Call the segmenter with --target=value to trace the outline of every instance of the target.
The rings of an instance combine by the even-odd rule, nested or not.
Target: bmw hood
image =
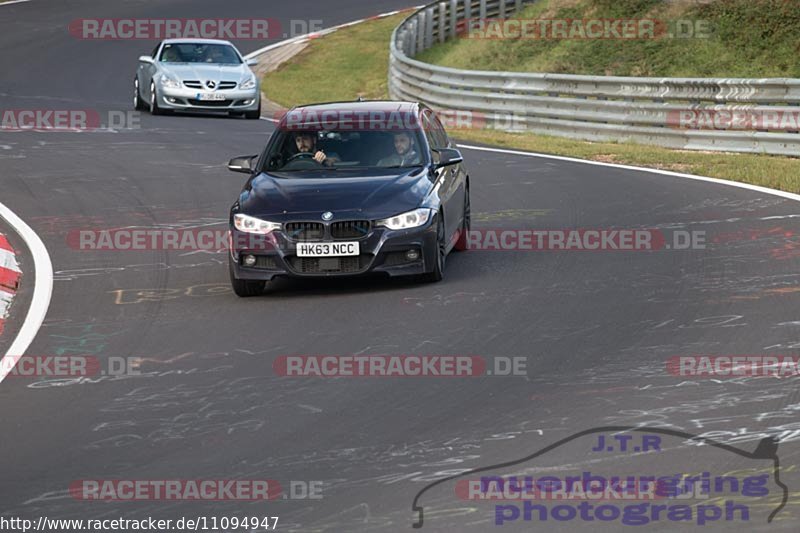
[[[384,218],[417,208],[428,195],[433,185],[424,169],[415,168],[399,174],[365,176],[362,169],[360,174],[342,169],[336,171],[333,177],[318,178],[318,172],[303,172],[283,173],[278,176],[263,173],[254,178],[249,191],[244,191],[240,200],[241,212],[255,217],[268,217],[272,220],[279,221],[289,220],[295,217],[318,219],[326,210],[334,213],[334,219],[348,217],[361,217],[369,219]]]

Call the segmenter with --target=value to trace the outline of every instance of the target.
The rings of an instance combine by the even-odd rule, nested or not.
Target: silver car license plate
[[[197,100],[204,101],[220,101],[225,100],[225,95],[217,93],[197,93]]]

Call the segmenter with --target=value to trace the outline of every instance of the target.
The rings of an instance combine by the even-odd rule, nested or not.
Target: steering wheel
[[[296,159],[303,158],[308,158],[313,159],[315,156],[315,154],[310,152],[302,152],[295,154],[287,159],[286,163],[288,163]]]

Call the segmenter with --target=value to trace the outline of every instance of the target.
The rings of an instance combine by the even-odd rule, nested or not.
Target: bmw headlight
[[[234,225],[238,231],[247,233],[262,234],[267,234],[273,231],[281,228],[281,224],[267,221],[257,218],[242,214],[236,214],[234,217]]]
[[[254,76],[251,76],[251,77],[241,82],[240,83],[239,88],[242,89],[250,89],[255,88],[256,84],[256,80]]]
[[[421,226],[427,223],[431,215],[431,210],[427,208],[420,208],[415,210],[377,221],[377,225],[386,227],[393,230],[407,229]]]
[[[176,80],[170,77],[166,76],[162,76],[160,80],[161,85],[165,88],[171,88],[175,89],[180,88],[180,83]]]

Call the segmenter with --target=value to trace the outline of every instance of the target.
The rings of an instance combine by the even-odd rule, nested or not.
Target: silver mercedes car
[[[249,67],[257,64],[257,59],[246,60],[230,41],[206,39],[168,39],[158,44],[150,55],[141,56],[134,81],[134,107],[138,110],[148,110],[154,115],[175,111],[225,112],[236,115],[243,115],[249,119],[259,119],[261,111],[260,82]]]

